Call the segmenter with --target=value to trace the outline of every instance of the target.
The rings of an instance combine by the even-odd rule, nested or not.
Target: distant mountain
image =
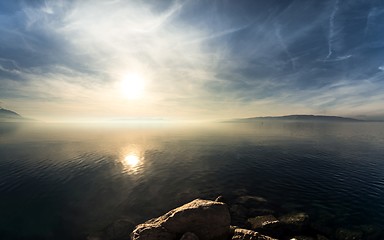
[[[0,108],[0,122],[17,122],[26,121],[30,121],[30,119],[25,118],[20,115],[17,113],[13,111],[2,108]]]
[[[344,122],[359,122],[363,120],[358,120],[358,119],[335,116],[317,115],[286,115],[288,116],[283,116],[269,117],[271,116],[265,117],[261,117],[245,118],[232,120],[231,122],[250,122],[254,121],[271,120],[281,120],[302,121],[323,121]]]

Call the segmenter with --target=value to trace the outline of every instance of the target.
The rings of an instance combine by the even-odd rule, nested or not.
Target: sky
[[[27,117],[49,121],[59,121],[105,119],[225,119],[261,116],[277,116],[291,114],[312,114],[357,117],[363,119],[384,119],[384,1],[380,0],[221,0],[176,0],[172,1],[158,0],[77,0],[45,0],[12,0],[0,2],[0,99],[2,107],[13,110]]]

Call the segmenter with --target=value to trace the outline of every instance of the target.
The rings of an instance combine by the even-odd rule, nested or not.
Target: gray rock
[[[280,217],[279,216],[279,221],[285,224],[297,225],[301,225],[308,222],[309,217],[308,214],[304,213],[294,213],[290,214],[284,215]]]
[[[199,239],[194,233],[188,232],[186,233],[184,233],[182,237],[181,236],[180,240],[199,240]]]
[[[266,215],[264,216],[256,216],[258,217],[248,219],[248,223],[249,223],[252,229],[257,231],[260,230],[267,230],[274,228],[279,224],[279,220],[277,219],[272,215]]]
[[[309,217],[308,214],[304,213],[294,213],[290,214],[284,215],[278,218],[283,228],[287,231],[292,233],[297,234],[304,230],[305,227],[307,227],[309,221]]]
[[[247,222],[250,228],[255,231],[262,233],[262,234],[277,238],[281,238],[283,236],[283,232],[279,220],[277,219],[272,215],[266,215],[262,216],[258,216],[253,218],[249,218]]]
[[[275,239],[268,236],[263,235],[257,232],[250,230],[238,228],[239,229],[235,229],[234,234],[232,238],[232,240],[275,240]]]
[[[228,237],[230,229],[230,215],[226,204],[219,202],[197,199],[180,207],[172,210],[164,215],[154,219],[152,219],[143,224],[138,225],[133,232],[131,236],[133,240],[144,240],[161,239],[159,238],[153,238],[156,234],[164,240],[172,240],[176,239],[176,236],[180,236],[187,232],[193,232],[200,240],[219,240]]]

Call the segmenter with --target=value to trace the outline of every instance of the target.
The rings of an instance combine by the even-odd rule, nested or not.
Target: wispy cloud
[[[335,18],[337,13],[339,9],[339,0],[335,0],[335,1],[329,20],[329,24],[328,43],[328,54],[325,59],[329,59],[333,53],[334,49],[333,48],[333,43],[335,36],[336,32],[335,31]]]

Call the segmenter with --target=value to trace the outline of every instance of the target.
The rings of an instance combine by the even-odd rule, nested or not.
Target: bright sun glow
[[[129,154],[131,155],[127,155],[124,159],[125,162],[128,166],[133,167],[137,165],[140,161],[138,156],[133,154]]]
[[[145,85],[144,80],[140,75],[136,74],[127,74],[121,82],[120,87],[121,91],[124,96],[125,97],[129,99],[137,99],[142,97],[144,92],[144,87]]]

